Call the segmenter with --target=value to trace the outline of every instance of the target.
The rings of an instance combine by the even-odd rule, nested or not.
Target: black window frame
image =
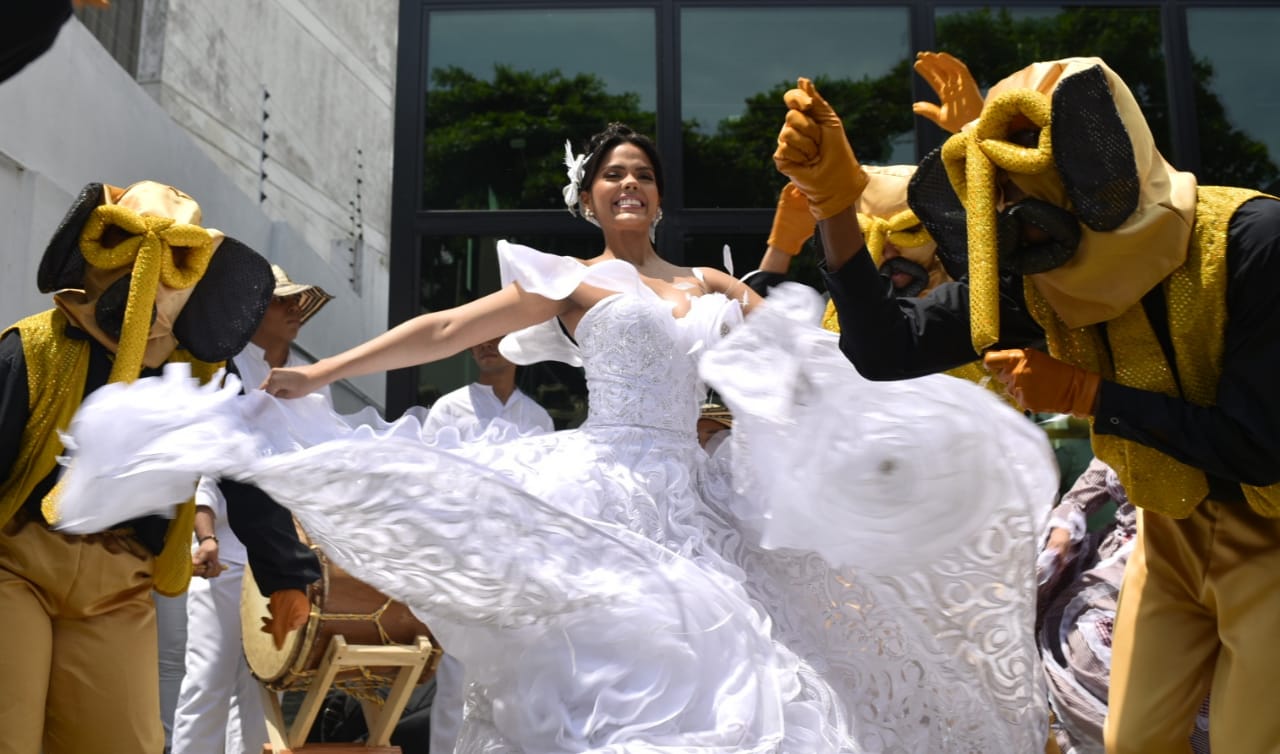
[[[1172,153],[1165,156],[1179,169],[1198,172],[1200,158],[1186,11],[1190,8],[1219,7],[1275,7],[1267,0],[1234,0],[1228,4],[1205,0],[1132,0],[1125,2],[1030,0],[996,3],[973,0],[918,0],[863,2],[843,0],[613,0],[607,8],[651,9],[655,15],[657,137],[667,174],[663,224],[657,241],[660,255],[681,264],[686,234],[767,234],[772,220],[773,208],[688,208],[684,206],[683,143],[680,125],[680,13],[684,8],[906,7],[908,12],[911,50],[934,50],[936,12],[943,9],[980,7],[1053,8],[1159,8],[1171,124]],[[596,229],[561,210],[439,210],[420,207],[426,86],[426,39],[432,11],[599,9],[606,4],[596,0],[401,0],[396,80],[388,325],[393,325],[419,314],[420,240],[423,236],[544,234],[581,237],[597,234]],[[417,393],[413,368],[388,373],[386,399],[388,415],[395,416],[414,403]],[[928,120],[915,118],[916,160],[942,143],[945,134]],[[932,99],[932,93],[918,76],[911,77],[914,100]]]

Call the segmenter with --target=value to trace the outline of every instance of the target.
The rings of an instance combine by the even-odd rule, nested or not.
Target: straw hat
[[[291,297],[296,295],[300,296],[300,312],[301,324],[304,324],[334,297],[318,286],[298,283],[291,280],[283,268],[272,263],[271,267],[275,281],[273,296],[277,298]]]
[[[731,429],[733,421],[732,415],[726,407],[720,404],[708,402],[701,405],[699,418],[716,422],[725,427]]]

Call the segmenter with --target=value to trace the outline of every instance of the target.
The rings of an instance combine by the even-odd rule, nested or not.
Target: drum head
[[[241,598],[242,647],[251,672],[270,689],[277,691],[300,690],[309,687],[334,636],[341,635],[349,644],[366,646],[413,645],[418,637],[427,637],[433,648],[432,656],[417,683],[424,683],[432,677],[442,652],[428,628],[414,617],[403,603],[396,602],[367,585],[358,581],[327,559],[321,551],[314,549],[320,561],[322,577],[307,588],[310,611],[307,624],[287,635],[283,647],[276,649],[271,635],[262,631],[263,618],[269,617],[268,599],[262,596],[249,566],[245,567]],[[399,667],[351,667],[338,670],[333,682],[334,687],[354,691],[391,686]]]
[[[241,610],[242,643],[246,659],[253,676],[270,685],[281,683],[286,686],[295,666],[307,653],[306,646],[314,635],[315,612],[304,627],[287,634],[283,648],[277,649],[271,635],[262,631],[262,619],[269,617],[268,599],[261,594],[250,567],[246,564],[242,583]]]

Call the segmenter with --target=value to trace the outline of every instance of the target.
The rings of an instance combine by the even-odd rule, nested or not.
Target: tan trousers
[[[1280,675],[1280,520],[1258,517],[1244,503],[1231,504],[1206,501],[1188,518],[1179,520],[1144,511],[1139,513],[1137,542],[1124,576],[1114,630],[1108,716],[1105,727],[1105,747],[1110,754],[1190,752],[1189,738],[1198,708],[1212,685],[1209,731],[1212,751],[1233,754],[1280,752],[1280,718],[1274,702]]]
[[[19,530],[12,523],[0,533],[0,680],[0,754],[85,754],[96,751],[117,754],[160,754],[165,746],[159,713],[155,610],[151,599],[152,559],[125,552],[111,552],[98,541],[64,537],[32,522]]]

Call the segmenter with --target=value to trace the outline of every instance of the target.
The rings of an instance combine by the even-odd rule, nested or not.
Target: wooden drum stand
[[[277,650],[270,636],[259,631],[263,618],[269,615],[266,598],[262,597],[250,570],[246,567],[241,604],[241,618],[245,658],[260,684],[269,740],[262,754],[394,754],[400,754],[400,747],[390,746],[390,736],[416,686],[433,677],[443,652],[427,627],[413,617],[404,604],[395,602],[337,568],[318,551],[324,576],[307,590],[312,607],[307,624],[288,635],[285,646]],[[359,699],[369,731],[366,744],[306,744],[306,739],[331,687],[347,691]],[[278,691],[306,691],[291,727],[286,725]],[[376,692],[386,687],[385,700]]]

